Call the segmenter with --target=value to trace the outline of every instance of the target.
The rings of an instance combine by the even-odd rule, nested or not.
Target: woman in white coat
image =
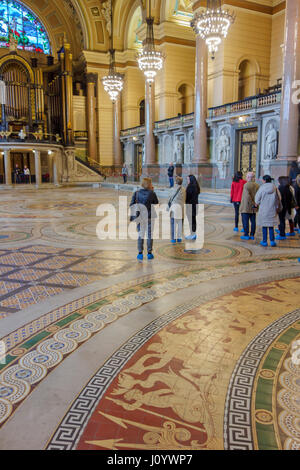
[[[170,211],[171,233],[171,243],[182,242],[183,225],[184,213],[184,209],[186,197],[186,192],[184,187],[182,186],[183,182],[183,178],[176,176],[176,185],[171,194],[168,204]]]
[[[264,183],[259,189],[256,194],[255,198],[255,202],[259,207],[258,217],[257,221],[258,225],[262,227],[263,239],[260,244],[265,247],[268,246],[268,232],[269,230],[270,244],[271,247],[277,247],[275,240],[274,227],[278,225],[279,219],[278,214],[280,211],[282,206],[279,192],[276,187],[272,182],[272,178],[268,175],[264,175],[263,178]]]

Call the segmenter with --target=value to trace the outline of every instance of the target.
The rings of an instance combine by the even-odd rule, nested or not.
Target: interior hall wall
[[[240,8],[234,8],[236,18],[234,23],[230,28],[228,35],[216,55],[215,64],[209,66],[209,88],[208,92],[209,102],[209,106],[220,106],[226,103],[238,100],[238,65],[243,60],[250,60],[256,67],[256,83],[255,88],[263,90],[269,86],[270,72],[270,64],[272,29],[272,16],[268,14],[247,10]],[[233,11],[232,6],[228,5],[229,10]]]
[[[176,116],[181,110],[178,91],[179,85],[186,84],[192,86],[194,89],[195,79],[195,49],[194,47],[177,44],[165,43],[161,49],[165,56],[165,60],[163,70],[158,74],[155,86],[156,106],[156,120],[164,120]]]
[[[270,72],[270,86],[271,86],[277,83],[277,79],[282,78],[283,66],[283,52],[281,46],[284,42],[285,20],[285,10],[284,10],[272,16],[272,32],[271,49]]]
[[[128,66],[125,70],[125,77],[124,88],[122,94],[122,128],[125,129],[135,127],[140,125],[139,102],[144,99],[145,95],[145,83],[144,74],[140,71],[138,67]]]

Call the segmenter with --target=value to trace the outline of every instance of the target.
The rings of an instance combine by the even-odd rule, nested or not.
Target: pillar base
[[[180,164],[176,163],[175,166],[174,176],[180,176],[184,178],[192,174],[199,180],[200,186],[209,188],[214,187],[213,165],[209,163],[204,163],[196,164],[198,163]],[[169,186],[169,180],[167,171],[170,164],[165,164],[161,165],[157,164],[153,164],[151,165],[144,165],[142,171],[142,177],[148,177],[152,178],[153,182]]]
[[[265,170],[270,169],[269,173],[276,180],[281,176],[289,176],[290,171],[292,163],[293,162],[289,159],[285,159],[281,158],[283,159],[271,160],[269,166],[268,164],[268,168],[265,165],[264,170],[264,174],[268,174]],[[296,156],[295,158],[294,162],[295,160],[296,162]]]

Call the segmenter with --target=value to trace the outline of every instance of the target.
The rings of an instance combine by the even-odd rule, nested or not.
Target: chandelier
[[[161,52],[155,50],[154,37],[154,31],[153,29],[154,19],[151,15],[151,0],[149,0],[149,17],[146,18],[147,28],[146,38],[143,43],[143,49],[138,53],[137,58],[138,64],[140,69],[144,74],[148,82],[152,83],[158,71],[162,69],[163,65],[163,56]]]
[[[235,15],[226,10],[221,9],[221,0],[207,0],[207,8],[205,12],[195,14],[191,24],[195,32],[201,36],[205,40],[212,59],[214,59],[219,46],[224,38],[227,36],[229,28],[235,19]]]
[[[123,75],[115,71],[115,51],[113,48],[113,17],[112,0],[110,0],[111,25],[111,38],[110,59],[110,63],[108,75],[102,78],[102,82],[104,89],[109,95],[112,101],[115,102],[117,99],[123,88],[124,80]]]

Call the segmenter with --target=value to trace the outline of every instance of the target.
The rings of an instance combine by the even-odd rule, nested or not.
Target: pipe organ
[[[73,90],[72,57],[69,44],[64,41],[58,55],[59,61],[54,65],[53,58],[49,57],[48,66],[38,66],[37,59],[32,59],[31,64],[15,51],[0,58],[0,84],[3,88],[1,93],[0,134],[0,139],[13,140],[19,135],[24,136],[23,140],[56,141],[70,147],[74,144],[73,119]]]

